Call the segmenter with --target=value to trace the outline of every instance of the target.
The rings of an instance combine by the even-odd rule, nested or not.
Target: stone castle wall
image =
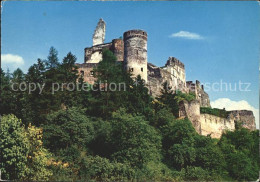
[[[179,117],[182,118],[187,117],[191,122],[197,132],[203,135],[209,135],[214,138],[219,138],[225,130],[234,130],[236,122],[241,122],[243,127],[253,130],[256,128],[255,121],[252,111],[240,110],[242,111],[231,111],[227,118],[223,118],[212,115],[200,113],[200,107],[210,107],[210,102],[208,94],[205,92],[203,87],[197,79],[195,83],[191,81],[186,81],[185,67],[183,63],[176,58],[170,56],[164,67],[159,67],[147,62],[147,33],[142,30],[131,30],[124,33],[124,39],[113,39],[112,42],[104,43],[105,35],[105,22],[101,19],[97,26],[93,36],[93,46],[91,47],[85,48],[84,64],[76,64],[79,68],[79,74],[83,77],[84,81],[94,85],[95,79],[93,69],[98,66],[98,64],[102,59],[102,51],[105,49],[112,51],[117,58],[118,61],[123,61],[126,70],[131,72],[134,77],[140,75],[145,80],[150,93],[154,97],[161,95],[162,83],[167,82],[173,91],[179,90],[185,93],[194,93],[197,99],[190,102],[184,101],[180,102],[179,107]]]
[[[187,117],[191,122],[197,132],[198,133],[205,136],[209,135],[213,138],[220,138],[223,132],[227,131],[225,130],[233,131],[235,128],[236,123],[241,123],[243,128],[247,128],[250,130],[255,130],[256,128],[255,123],[255,119],[252,111],[243,110],[239,110],[231,111],[230,112],[227,118],[224,118],[209,114],[201,114],[200,111],[200,102],[199,100],[195,100],[190,102],[184,101],[180,102],[179,105],[179,117],[182,118]]]
[[[206,136],[209,135],[213,138],[220,138],[222,134],[225,130],[229,130],[231,131],[235,129],[235,124],[234,120],[230,118],[226,118],[218,117],[213,115],[207,114],[201,114],[200,116],[201,130],[201,134]]]
[[[200,102],[201,107],[211,107],[210,105],[210,101],[209,96],[204,90],[204,86],[200,84],[200,83],[197,79],[195,83],[191,82],[193,81],[188,81],[186,82],[186,86],[190,93],[194,93],[196,97]]]
[[[201,134],[201,130],[200,115],[200,104],[198,100],[194,100],[190,102],[186,101],[181,101],[179,104],[179,117],[182,118],[186,117],[187,118],[190,120],[193,126],[197,132],[197,133]]]
[[[85,63],[81,64],[76,64],[76,65],[78,68],[79,77],[81,77],[82,75],[83,81],[93,85],[95,83],[96,79],[94,76],[94,74],[93,69],[97,67],[99,65],[96,63]]]

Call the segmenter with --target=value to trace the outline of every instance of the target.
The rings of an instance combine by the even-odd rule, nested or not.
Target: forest
[[[116,61],[116,57],[108,50],[103,50],[103,59],[94,70],[94,75],[96,82],[92,87],[97,89],[79,90],[73,90],[63,89],[57,90],[53,94],[53,83],[59,84],[68,83],[82,85],[86,84],[78,72],[76,65],[77,58],[70,51],[62,60],[58,60],[58,51],[52,46],[46,59],[39,59],[25,73],[19,68],[13,72],[1,70],[0,115],[0,167],[2,180],[47,181],[196,181],[253,181],[258,179],[259,165],[259,130],[251,131],[244,128],[238,123],[234,131],[225,131],[219,140],[198,134],[193,127],[191,122],[186,118],[178,118],[178,103],[183,100],[191,101],[195,99],[194,95],[171,91],[166,82],[164,83],[159,98],[152,98],[144,82],[140,76],[133,80],[130,74],[124,71],[123,66]],[[31,91],[19,88],[22,82],[24,86],[34,83],[44,85],[43,89],[36,87]],[[116,85],[125,84],[123,89],[100,89],[112,83]],[[209,110],[214,114],[227,114],[216,110]],[[201,112],[207,112],[207,108],[202,108]]]

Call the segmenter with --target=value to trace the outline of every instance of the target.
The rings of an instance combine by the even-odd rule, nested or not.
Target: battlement
[[[169,57],[165,65],[166,67],[169,66],[175,66],[175,65],[183,69],[185,69],[185,66],[181,61],[174,57]]]
[[[114,54],[117,58],[117,61],[123,61],[124,59],[124,43],[122,39],[114,39],[113,38],[111,47],[110,49]]]
[[[196,81],[194,84],[193,81],[186,81],[186,85],[188,92],[196,94],[195,95],[197,100],[198,99],[200,101],[200,105],[203,107],[210,107],[210,102],[208,94],[204,91],[204,86],[199,82],[201,81],[196,80]]]
[[[145,40],[147,40],[147,33],[145,31],[141,30],[130,30],[126,32],[122,35],[124,36],[124,41],[125,41],[130,38],[137,37],[141,38]]]

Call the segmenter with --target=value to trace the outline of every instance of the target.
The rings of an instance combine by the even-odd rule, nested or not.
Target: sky
[[[207,92],[210,97],[212,107],[231,109],[244,109],[253,110],[255,115],[257,124],[259,123],[259,58],[260,48],[259,44],[260,20],[259,3],[254,1],[238,1],[218,2],[206,1],[201,2],[193,1],[184,2],[180,1],[152,2],[97,2],[89,1],[33,2],[28,1],[24,2],[11,1],[2,3],[1,55],[2,67],[5,71],[7,67],[12,71],[19,67],[26,73],[29,67],[36,62],[37,58],[46,59],[51,45],[58,49],[60,61],[70,51],[77,56],[77,63],[83,63],[84,57],[84,48],[92,46],[92,35],[99,19],[103,18],[106,23],[106,33],[105,42],[109,42],[113,39],[121,37],[125,31],[133,29],[144,29],[148,34],[148,61],[158,66],[164,66],[169,56],[175,57],[185,64],[186,80],[198,80],[207,86]]]

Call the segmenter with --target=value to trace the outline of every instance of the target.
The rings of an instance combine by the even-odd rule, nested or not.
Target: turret
[[[130,30],[124,33],[124,61],[125,69],[131,73],[133,77],[137,77],[139,74],[147,83],[147,34],[145,31],[141,30]]]

